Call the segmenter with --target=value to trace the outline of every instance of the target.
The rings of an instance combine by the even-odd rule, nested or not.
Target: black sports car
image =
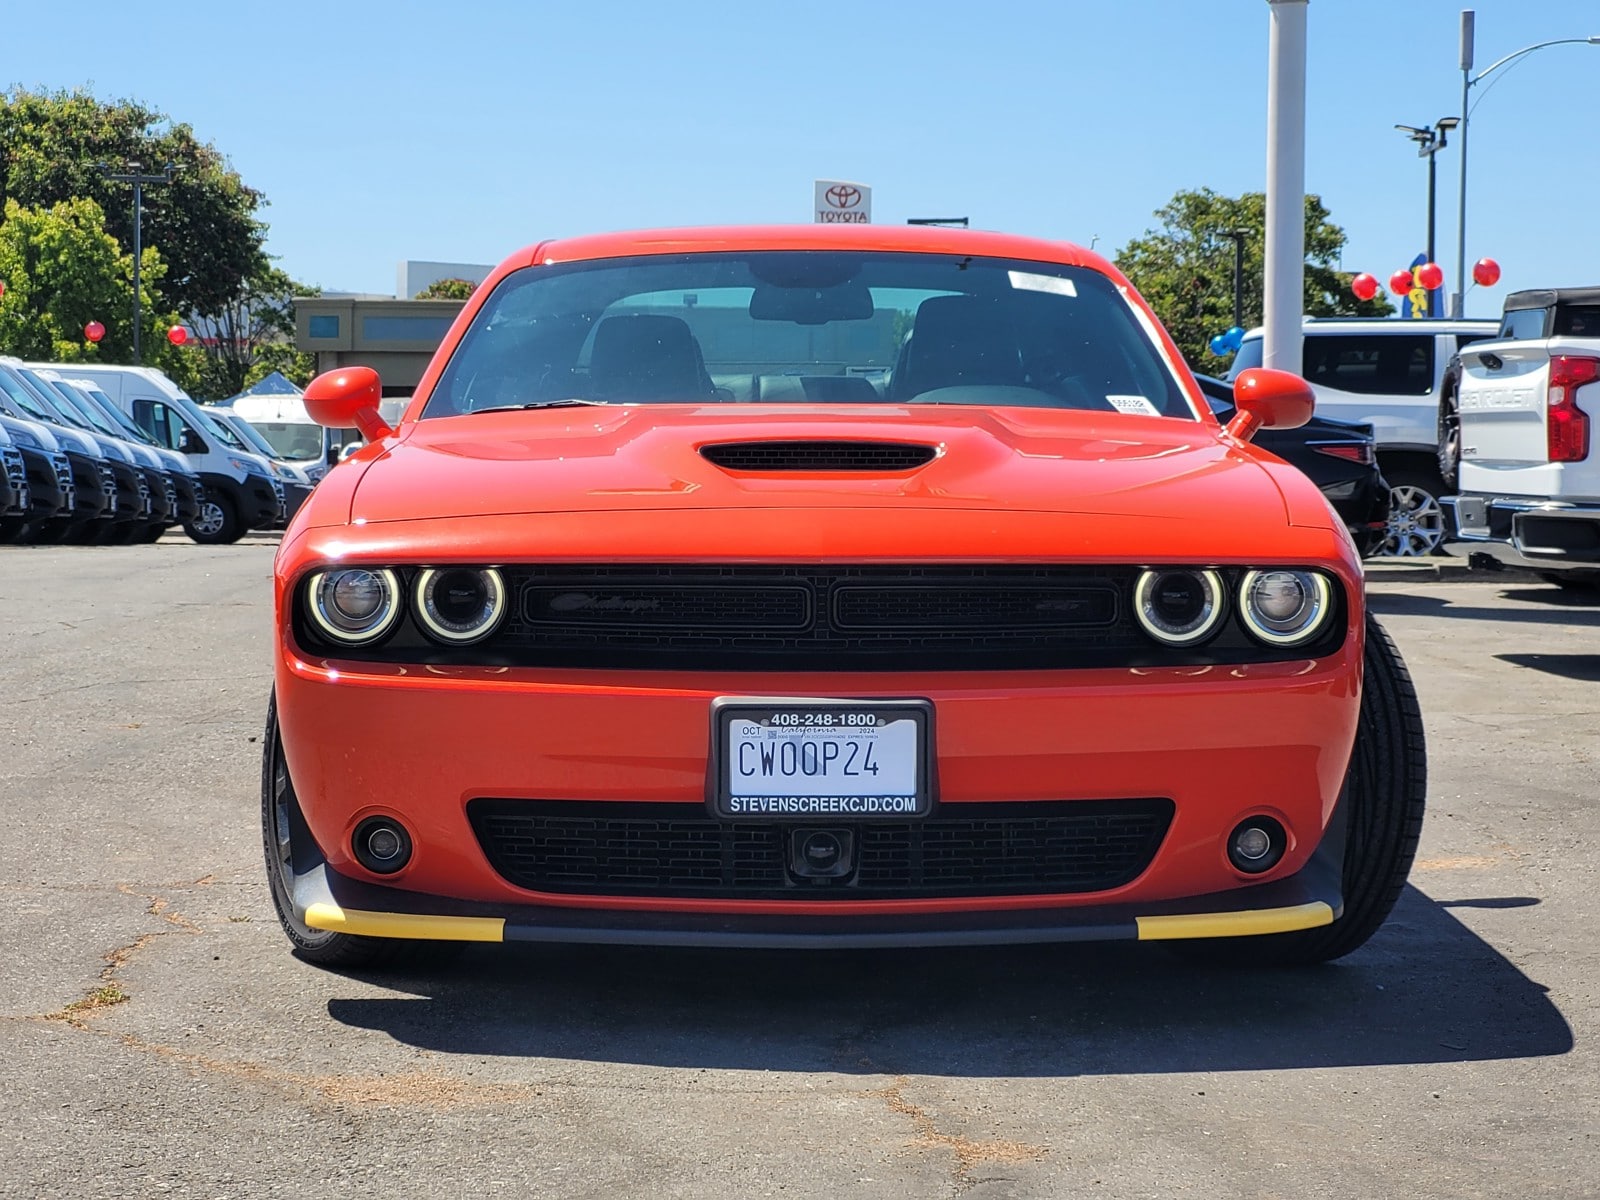
[[[1252,443],[1269,450],[1309,476],[1345,522],[1364,558],[1377,550],[1384,540],[1389,504],[1389,489],[1376,463],[1374,431],[1370,425],[1314,416],[1306,425],[1293,429],[1264,429],[1255,436]],[[1218,419],[1225,422],[1233,416],[1233,384],[1199,374],[1195,377]]]

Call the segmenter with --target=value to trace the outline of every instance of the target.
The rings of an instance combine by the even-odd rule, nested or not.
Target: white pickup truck
[[[1600,452],[1595,436],[1600,417],[1600,287],[1516,292],[1506,298],[1499,335],[1461,350],[1459,495],[1446,499],[1456,538],[1450,552],[1530,568],[1564,587],[1600,584]]]

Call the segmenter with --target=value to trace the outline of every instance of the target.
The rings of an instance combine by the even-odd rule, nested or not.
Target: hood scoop
[[[853,472],[902,473],[924,466],[938,455],[937,447],[919,443],[849,440],[792,440],[787,439],[717,443],[701,446],[700,455],[724,470],[744,472]]]

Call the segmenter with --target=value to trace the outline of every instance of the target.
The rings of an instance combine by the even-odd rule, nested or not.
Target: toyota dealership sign
[[[863,184],[833,180],[816,180],[814,187],[814,219],[816,223],[871,223],[871,188]]]

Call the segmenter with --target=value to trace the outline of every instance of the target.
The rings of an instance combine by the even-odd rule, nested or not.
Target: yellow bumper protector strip
[[[1333,909],[1326,902],[1316,901],[1294,906],[1256,910],[1202,914],[1168,915],[1136,918],[1139,940],[1156,940],[1246,936],[1286,932],[1329,925],[1334,921]]]
[[[503,942],[504,918],[497,918],[402,914],[343,909],[334,904],[319,902],[308,905],[304,922],[311,928],[372,937],[483,942]]]

